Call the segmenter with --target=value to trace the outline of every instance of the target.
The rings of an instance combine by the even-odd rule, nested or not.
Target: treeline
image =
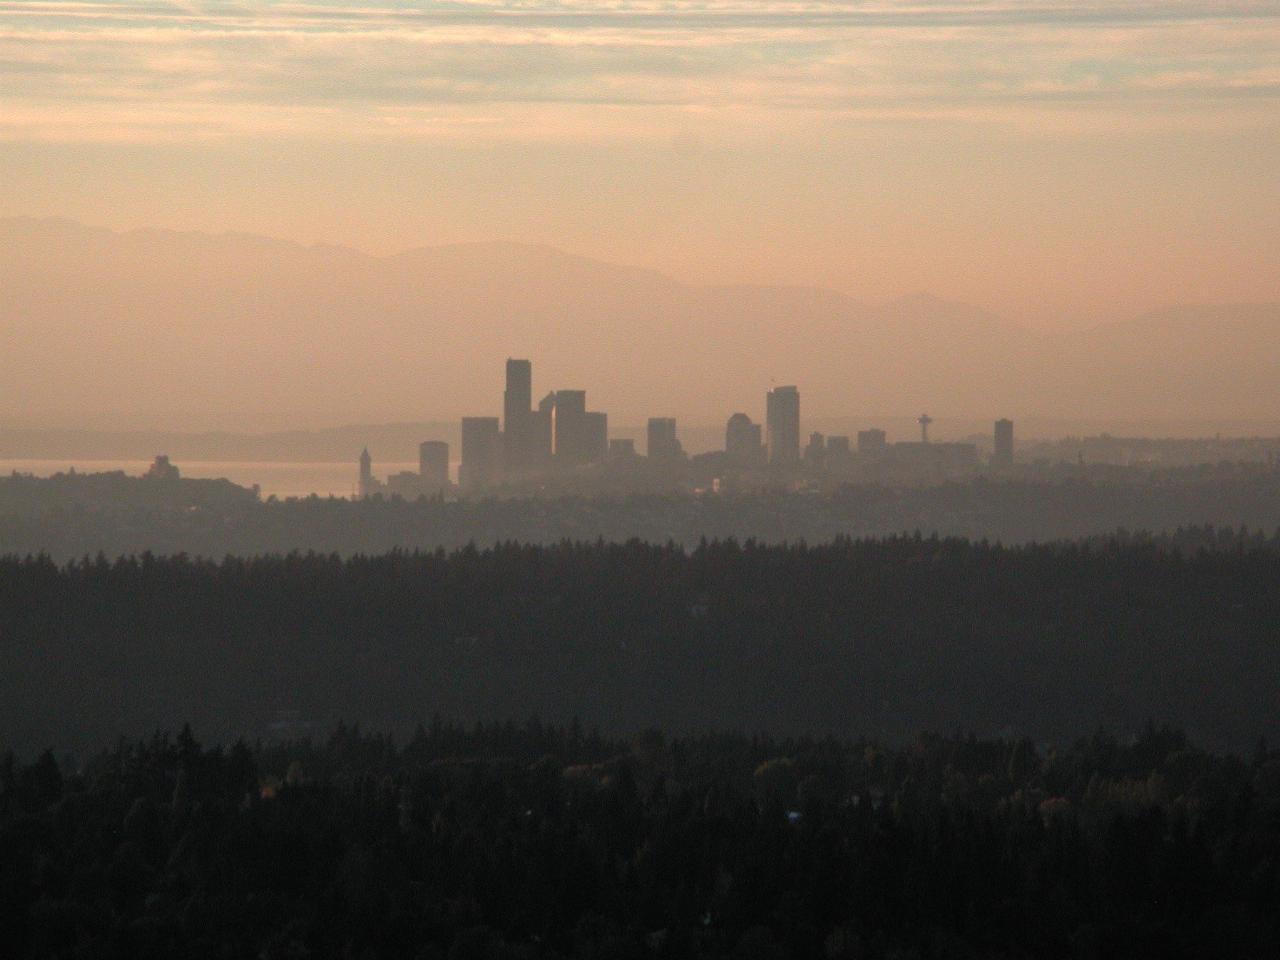
[[[1037,750],[1029,741],[923,736],[898,749],[865,740],[708,736],[668,739],[654,730],[626,741],[535,722],[463,728],[436,722],[404,742],[343,726],[318,742],[203,750],[189,732],[119,745],[75,770],[62,769],[49,752],[27,764],[0,759],[0,940],[11,958],[329,957],[505,960],[509,958],[826,958],[1258,958],[1280,951],[1280,754],[1260,744],[1246,759],[1203,752],[1174,730],[1149,726],[1130,742],[1100,733],[1057,750]]]
[[[1168,718],[1207,746],[1243,748],[1261,735],[1280,739],[1280,717],[1273,708],[1280,685],[1280,538],[1201,528],[1165,538],[1126,537],[1023,547],[923,536],[788,546],[712,541],[690,550],[674,545],[570,543],[359,556],[291,554],[214,561],[146,555],[112,561],[102,557],[61,565],[39,558],[0,560],[0,741],[20,750],[97,748],[108,736],[171,728],[186,718],[224,743],[238,735],[348,719],[399,730],[435,712],[466,719],[538,716],[563,722],[574,716],[607,729],[819,731],[901,738],[921,729],[970,729],[1059,741],[1098,724],[1131,731],[1151,716]]]
[[[1054,480],[977,480],[911,487],[859,484],[824,493],[769,491],[745,493],[492,499],[463,501],[382,499],[359,501],[315,498],[257,501],[250,492],[224,482],[184,480],[164,485],[114,474],[42,480],[25,477],[0,478],[0,553],[45,553],[61,561],[102,552],[111,557],[145,552],[222,557],[302,550],[349,555],[512,541],[549,544],[565,540],[676,542],[692,548],[702,539],[823,542],[838,536],[884,536],[914,531],[1014,543],[1081,538],[1124,528],[1166,531],[1194,524],[1273,530],[1280,526],[1280,470],[1264,465],[1230,465],[1162,471],[1095,467],[1079,478]]]

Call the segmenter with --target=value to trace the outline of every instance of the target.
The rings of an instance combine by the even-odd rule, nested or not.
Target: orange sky
[[[1035,326],[1076,326],[1177,302],[1280,301],[1280,2],[1109,0],[1081,6],[1044,0],[884,2],[737,0],[366,2],[50,2],[0,4],[0,214],[64,215],[107,226],[239,230],[388,252],[417,245],[495,239],[546,242],[587,256],[653,266],[693,281],[821,284],[873,301],[921,291],[973,303]]]

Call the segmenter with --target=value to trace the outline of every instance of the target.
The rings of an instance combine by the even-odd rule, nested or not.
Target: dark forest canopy
[[[102,552],[111,557],[145,552],[219,557],[308,550],[324,553],[383,553],[396,548],[449,548],[506,541],[550,544],[565,540],[676,542],[692,547],[702,539],[821,542],[840,536],[871,537],[915,531],[1015,543],[1094,536],[1121,528],[1169,531],[1188,525],[1244,526],[1271,531],[1280,527],[1280,469],[1263,464],[1225,464],[1162,470],[1092,467],[1078,478],[1052,481],[979,479],[917,487],[850,485],[829,493],[782,492],[493,499],[463,501],[375,499],[360,501],[314,498],[258,501],[252,492],[223,481],[154,482],[117,474],[0,478],[0,553],[46,553],[61,560]]]
[[[562,723],[575,716],[610,731],[655,724],[674,731],[724,729],[861,734],[899,740],[923,729],[971,729],[1061,742],[1099,725],[1131,731],[1149,717],[1167,718],[1207,745],[1241,748],[1263,735],[1280,740],[1280,720],[1273,709],[1280,686],[1280,538],[1198,529],[1163,538],[1132,537],[1014,548],[957,539],[910,536],[868,541],[841,539],[819,546],[710,542],[690,551],[675,545],[561,543],[353,557],[293,554],[208,561],[150,556],[58,564],[41,558],[0,560],[0,730],[15,749],[94,749],[115,736],[173,727],[187,718],[222,741],[282,724],[326,724],[345,718],[398,730],[436,712],[469,720],[537,715]]]
[[[1025,740],[922,736],[897,749],[867,740],[717,736],[669,738],[654,730],[623,740],[533,721],[464,728],[434,721],[403,742],[344,726],[313,742],[203,750],[189,731],[121,745],[70,771],[46,754],[27,764],[0,757],[0,942],[17,957],[329,957],[509,960],[684,958],[872,960],[942,958],[1260,958],[1280,950],[1280,754],[1260,744],[1243,758],[1204,752],[1175,730],[1148,725],[1126,742],[1101,733],[1046,751]]]

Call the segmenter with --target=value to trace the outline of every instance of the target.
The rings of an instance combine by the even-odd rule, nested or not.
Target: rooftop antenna
[[[918,419],[921,429],[922,443],[929,443],[928,433],[928,429],[933,420],[927,413],[922,413]]]

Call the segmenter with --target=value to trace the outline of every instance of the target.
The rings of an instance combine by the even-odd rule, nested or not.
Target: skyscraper
[[[590,412],[586,410],[586,392],[581,390],[558,390],[544,398],[539,408],[539,417],[549,417],[553,461],[560,466],[570,466],[604,461],[608,452],[607,415],[602,412]]]
[[[994,423],[994,451],[992,461],[993,465],[1000,466],[1010,466],[1013,462],[1014,446],[1013,423],[1010,419],[1000,419]]]
[[[677,461],[684,453],[677,436],[677,422],[675,418],[649,418],[647,429],[647,455],[650,461]]]
[[[566,464],[582,463],[587,461],[586,423],[586,409],[585,390],[559,390],[554,393],[551,405],[552,455],[557,463]]]
[[[498,417],[463,417],[461,424],[461,462],[459,472],[459,486],[472,491],[487,489],[497,484],[501,478],[502,450]]]
[[[794,464],[800,459],[800,396],[796,386],[779,386],[769,391],[766,400],[766,422],[768,459],[771,464]]]
[[[553,416],[556,394],[552,390],[539,403],[537,410],[532,413],[532,441],[535,463],[544,464],[550,461],[553,455]]]
[[[608,450],[608,436],[607,413],[588,411],[584,415],[584,433],[585,461],[591,463],[601,462],[607,458]]]
[[[429,489],[443,490],[449,487],[449,446],[447,442],[439,441],[424,441],[419,446],[419,472],[422,486]]]
[[[504,393],[503,424],[503,437],[506,467],[517,470],[527,467],[535,460],[534,440],[535,428],[532,406],[532,379],[531,364],[529,360],[508,358],[506,362],[506,384]]]

